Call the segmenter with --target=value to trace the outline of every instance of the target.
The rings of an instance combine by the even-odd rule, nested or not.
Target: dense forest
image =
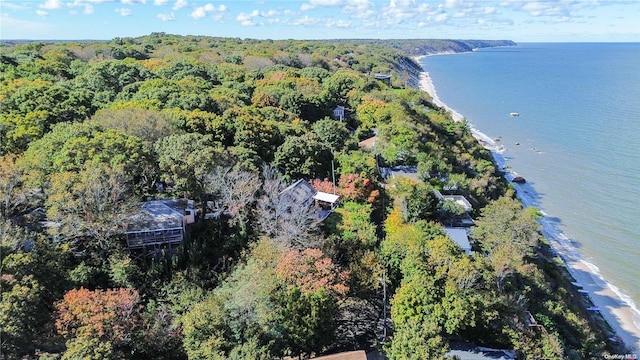
[[[488,152],[473,138],[466,123],[456,122],[417,87],[420,66],[410,57],[434,52],[467,51],[476,47],[514,45],[509,42],[411,41],[278,41],[153,34],[137,38],[117,38],[107,42],[25,42],[0,46],[0,359],[241,359],[306,358],[355,349],[378,350],[391,359],[442,359],[454,343],[464,342],[516,351],[519,359],[591,359],[617,350],[604,323],[585,310],[585,303],[540,233],[537,209],[523,208]],[[179,242],[137,248],[127,234],[145,202],[189,198],[196,219],[185,226]],[[326,211],[288,191],[302,179],[317,191],[340,196],[339,205]],[[445,226],[471,220],[471,254],[466,253],[445,233]],[[408,176],[382,176],[381,169],[402,169]],[[450,199],[454,196],[466,199],[469,209]],[[334,109],[345,111],[338,119]]]

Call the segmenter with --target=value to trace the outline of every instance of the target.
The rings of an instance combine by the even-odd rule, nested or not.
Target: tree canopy
[[[607,341],[609,333],[589,314],[540,233],[536,208],[522,208],[488,152],[474,139],[466,122],[456,122],[425,93],[416,89],[422,68],[409,56],[435,51],[466,50],[509,42],[401,40],[279,41],[157,34],[82,42],[1,42],[0,61],[0,350],[6,359],[45,357],[68,359],[268,359],[288,357],[309,358],[346,349],[378,349],[393,359],[443,358],[450,342],[463,340],[487,346],[514,349],[521,358],[597,358],[625,349]],[[176,233],[144,223],[150,235],[180,240],[145,244],[141,249],[127,246],[132,226],[146,200],[176,200],[195,205],[199,217],[191,223],[186,209],[170,210]],[[463,253],[442,227],[465,215],[473,218],[476,224],[470,231],[472,254]],[[396,165],[416,170],[415,177],[383,178],[380,170]],[[436,191],[465,197],[474,208],[470,212],[438,197]],[[339,196],[340,201],[328,205],[315,196],[318,190]],[[288,186],[298,181],[312,186],[292,195]],[[344,119],[332,119],[335,106],[345,107]],[[388,82],[375,79],[377,73],[391,74]],[[545,328],[528,327],[530,316]]]

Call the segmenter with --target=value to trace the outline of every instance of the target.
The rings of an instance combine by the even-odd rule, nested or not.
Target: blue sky
[[[111,39],[115,37],[135,37],[157,32],[186,35],[201,35],[263,39],[402,38],[493,39],[509,39],[518,42],[580,42],[585,41],[640,42],[640,0],[544,0],[536,1],[514,0],[313,0],[288,1],[268,0],[259,1],[245,0],[210,1],[202,0],[40,0],[22,1],[0,0],[0,39]]]

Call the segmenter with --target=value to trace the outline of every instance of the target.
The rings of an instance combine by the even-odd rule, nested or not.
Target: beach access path
[[[541,223],[543,229],[542,233],[549,240],[553,249],[563,261],[572,277],[587,291],[592,303],[600,309],[601,314],[634,355],[640,356],[640,326],[635,323],[633,310],[618,294],[602,277],[596,269],[591,269],[588,262],[584,261],[573,249],[564,245],[560,231],[554,228],[553,224],[542,218]],[[499,168],[505,170],[505,176],[510,182],[517,174],[507,168],[502,154],[505,150],[504,146],[498,146],[490,137],[471,126],[472,135],[485,147],[490,150]],[[454,121],[464,121],[464,116],[449,107],[439,99],[434,85],[427,72],[421,72],[419,84],[420,89],[430,95],[434,104],[447,110],[451,115]],[[529,184],[516,184],[518,197],[522,201],[524,206],[536,206],[528,202],[527,198],[520,196],[522,191],[534,191]],[[419,63],[419,58],[415,58],[416,62]]]

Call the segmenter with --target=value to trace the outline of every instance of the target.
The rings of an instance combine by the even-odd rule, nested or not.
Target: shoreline
[[[631,299],[623,293],[614,285],[606,281],[601,275],[597,266],[586,261],[571,244],[571,240],[566,238],[548,218],[548,215],[541,210],[543,217],[540,221],[543,235],[549,242],[552,249],[562,261],[568,272],[582,288],[588,292],[588,297],[593,304],[600,309],[600,314],[618,336],[622,338],[626,347],[635,352],[640,351],[640,313]],[[498,146],[494,140],[469,124],[473,136],[481,145],[490,151],[497,165],[504,172],[504,176],[509,182],[518,174],[506,165],[506,160],[502,154],[505,150],[503,145]],[[424,70],[420,73],[419,86],[420,90],[427,92],[432,98],[433,103],[449,112],[454,121],[464,121],[464,116],[446,105],[438,96],[434,85],[428,73]],[[536,192],[530,185],[526,184],[516,184],[516,195],[524,206],[540,206],[527,194]],[[420,65],[419,61],[423,56],[413,58]]]

